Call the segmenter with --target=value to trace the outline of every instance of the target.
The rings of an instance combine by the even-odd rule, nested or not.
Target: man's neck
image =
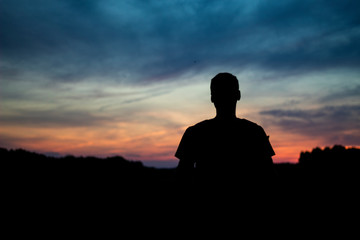
[[[215,118],[217,119],[226,120],[236,119],[237,118],[236,115],[235,111],[234,113],[220,113],[218,111]]]

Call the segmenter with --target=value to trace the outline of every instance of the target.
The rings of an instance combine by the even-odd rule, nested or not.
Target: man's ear
[[[241,98],[241,94],[240,90],[238,90],[237,95],[237,100],[238,102]]]

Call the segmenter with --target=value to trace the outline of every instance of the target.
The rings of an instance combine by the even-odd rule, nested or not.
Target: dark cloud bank
[[[262,2],[242,1],[89,1],[72,0],[52,1],[38,0],[32,1],[17,0],[0,2],[0,47],[1,51],[0,70],[4,77],[13,77],[22,72],[30,72],[58,81],[76,81],[90,77],[115,78],[130,83],[151,81],[176,78],[189,71],[199,72],[214,67],[233,67],[237,69],[243,69],[250,66],[272,71],[296,73],[336,67],[360,68],[360,28],[359,1],[266,1]]]

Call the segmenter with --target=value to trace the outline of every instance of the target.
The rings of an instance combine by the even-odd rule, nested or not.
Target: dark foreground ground
[[[120,157],[101,159],[91,157],[77,158],[69,156],[62,158],[50,158],[43,155],[22,150],[14,150],[0,149],[2,185],[1,189],[3,229],[8,229],[15,237],[20,233],[30,236],[44,235],[48,238],[56,236],[73,237],[76,231],[78,237],[91,236],[96,233],[97,238],[103,238],[110,231],[122,236],[126,233],[133,237],[141,235],[156,237],[161,233],[170,231],[166,237],[171,239],[178,237],[188,238],[199,232],[200,236],[212,236],[217,232],[221,232],[220,239],[225,238],[223,234],[231,233],[230,237],[241,236],[246,232],[254,236],[278,236],[282,234],[288,237],[298,237],[306,231],[313,230],[323,233],[339,229],[339,225],[345,225],[347,229],[341,232],[342,238],[353,229],[358,229],[360,164],[359,149],[347,150],[339,145],[330,149],[315,149],[311,152],[301,154],[298,164],[274,164],[278,176],[263,184],[248,182],[238,186],[203,189],[177,184],[175,169],[159,169],[146,167],[140,162],[129,161]],[[288,233],[284,232],[285,229],[295,229]]]
[[[102,159],[91,157],[75,157],[51,158],[43,155],[22,150],[13,150],[1,149],[2,197],[13,210],[33,211],[37,210],[62,213],[78,211],[84,211],[88,214],[103,211],[107,213],[122,211],[132,211],[150,209],[168,212],[175,212],[183,207],[189,209],[208,209],[209,205],[223,209],[227,207],[241,207],[245,210],[252,211],[259,209],[288,209],[292,211],[302,206],[320,209],[325,206],[329,206],[331,210],[358,206],[360,176],[359,149],[348,150],[340,146],[334,146],[323,150],[315,149],[311,152],[301,154],[298,164],[275,164],[277,177],[268,181],[265,188],[260,184],[247,183],[238,187],[209,189],[205,191],[187,186],[180,186],[176,180],[176,169],[159,169],[146,167],[140,162],[129,161],[120,157]]]

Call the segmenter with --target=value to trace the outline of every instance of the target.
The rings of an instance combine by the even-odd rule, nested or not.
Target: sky
[[[191,0],[128,0],[0,0],[0,147],[12,149],[22,148],[55,156],[67,155],[104,157],[119,155],[131,160],[143,161],[144,165],[159,167],[174,167],[179,161],[173,156],[186,128],[198,122],[215,117],[215,110],[210,100],[210,79],[220,72],[229,72],[238,77],[242,98],[237,105],[237,116],[260,124],[269,136],[276,155],[273,162],[297,162],[301,151],[338,144],[360,147],[360,0],[286,0],[282,1],[256,0]]]

